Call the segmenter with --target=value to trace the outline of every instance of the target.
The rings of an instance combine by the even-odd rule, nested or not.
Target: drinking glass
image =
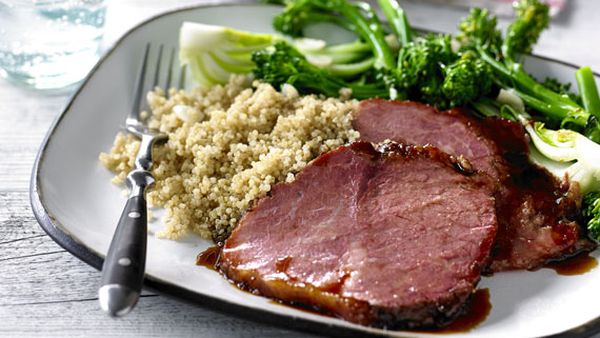
[[[100,43],[102,39],[106,8],[105,0],[0,0],[0,74],[9,80],[39,89],[53,89],[66,87],[81,80],[97,61]]]

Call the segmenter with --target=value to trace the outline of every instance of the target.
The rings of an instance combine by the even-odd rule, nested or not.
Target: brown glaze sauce
[[[548,263],[543,267],[555,270],[557,274],[566,276],[581,275],[586,273],[592,270],[598,266],[598,262],[596,258],[589,255],[589,253],[583,253],[576,256],[562,261]]]
[[[485,288],[481,289],[477,289],[473,295],[468,310],[464,314],[460,316],[454,321],[444,328],[436,329],[419,330],[418,332],[429,333],[439,333],[443,334],[458,333],[465,333],[470,331],[486,320],[492,308],[489,289]]]
[[[444,328],[419,330],[409,330],[415,332],[448,334],[455,333],[464,333],[472,330],[486,320],[492,308],[489,289],[485,288],[481,289],[478,289],[474,292],[468,310],[454,321]],[[335,318],[334,316],[327,312],[301,304],[293,303],[285,303],[271,298],[268,303],[290,307],[297,310],[312,314]]]
[[[217,265],[221,252],[222,246],[216,245],[208,248],[199,254],[198,255],[196,261],[196,265],[204,266],[212,270],[217,270]]]
[[[306,313],[334,318],[336,317],[327,312],[311,307],[302,304],[294,303],[287,303],[279,301],[274,299],[270,299],[268,302],[271,304],[275,304],[286,307],[301,311]]]
[[[288,256],[286,256],[286,257],[278,259],[276,262],[276,270],[278,273],[282,273],[287,275],[286,272],[291,262],[292,258]]]

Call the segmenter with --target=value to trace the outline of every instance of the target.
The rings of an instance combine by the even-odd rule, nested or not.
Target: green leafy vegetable
[[[587,112],[594,116],[598,119],[600,119],[600,99],[596,85],[593,73],[590,67],[582,67],[576,71],[576,76],[577,82],[580,92],[583,105]]]
[[[473,50],[482,49],[495,56],[500,54],[502,43],[502,36],[500,30],[497,29],[497,21],[496,17],[491,15],[487,9],[476,8],[472,8],[468,16],[459,23],[459,32],[456,36],[456,40],[461,44],[461,50]]]
[[[562,177],[566,174],[570,181],[577,182],[583,195],[595,191],[600,191],[600,145],[592,141],[581,134],[574,131],[565,129],[555,130],[547,129],[542,122],[536,122],[532,125],[528,123],[525,127],[530,136],[533,143],[538,151],[547,158],[565,164],[562,166],[549,168],[557,177]]]
[[[600,240],[600,192],[593,192],[585,195],[583,199],[582,214],[587,225],[590,236],[597,240]]]
[[[262,34],[246,32],[232,29],[227,27],[208,25],[198,23],[184,22],[180,30],[180,47],[179,56],[182,64],[188,64],[193,77],[202,85],[206,87],[227,82],[232,73],[250,73],[254,67],[251,57],[252,53],[272,44],[280,38],[269,34]]]
[[[291,46],[284,42],[279,42],[273,46],[254,53],[252,57],[253,62],[256,64],[255,75],[264,81],[269,83],[278,88],[285,83],[292,84],[300,93],[322,93],[328,96],[339,96],[341,90],[347,88],[351,90],[353,96],[359,98],[380,97],[388,95],[388,90],[383,84],[379,85],[374,85],[356,84],[344,81],[334,76],[325,70],[320,69],[307,61],[306,57]]]
[[[514,21],[508,27],[502,49],[503,56],[508,60],[512,61],[516,60],[518,55],[531,53],[533,46],[537,41],[542,31],[548,27],[550,21],[549,10],[548,6],[538,0],[519,0],[514,6],[516,17]]]
[[[583,213],[590,235],[596,240],[600,240],[600,144],[594,142],[587,137],[575,131],[567,129],[552,130],[547,128],[542,122],[531,122],[531,117],[525,111],[525,105],[515,90],[502,90],[496,99],[482,99],[472,105],[481,116],[499,116],[521,122],[525,127],[535,148],[530,154],[533,160],[560,178],[566,178],[572,183],[577,183],[584,197],[583,206]]]
[[[354,27],[352,22],[345,17],[339,16],[332,13],[329,7],[331,3],[321,0],[297,0],[295,1],[286,1],[286,6],[285,10],[274,18],[273,25],[276,30],[284,34],[294,37],[300,37],[304,36],[304,28],[309,25],[320,22],[332,22],[352,31]]]
[[[412,99],[434,104],[447,105],[443,98],[442,88],[444,81],[444,68],[448,65],[454,63],[458,58],[457,54],[452,51],[451,44],[451,37],[448,35],[439,35],[429,34],[405,45],[400,51],[398,58],[398,64],[397,71],[399,82],[399,87]]]
[[[413,40],[413,33],[409,23],[405,12],[400,6],[396,0],[378,0],[378,3],[381,8],[393,31],[402,46],[406,45]]]
[[[324,21],[319,18],[328,18],[327,21],[337,23],[341,26],[351,30],[358,34],[362,39],[370,45],[375,57],[374,68],[392,69],[395,65],[394,56],[385,38],[385,34],[382,26],[376,14],[369,4],[360,2],[355,3],[351,3],[345,0],[300,0],[289,3],[282,13],[274,17],[274,28],[285,34],[298,37],[303,35],[304,28],[309,24],[314,23],[316,18],[320,21]]]
[[[490,93],[492,89],[493,82],[491,74],[491,68],[484,62],[476,58],[474,54],[469,52],[462,55],[459,60],[444,68],[444,81],[442,87],[442,91],[444,98],[448,102],[444,105],[450,107],[457,106],[463,106],[478,99]]]
[[[508,27],[505,38],[500,47],[501,53],[498,53],[497,42],[498,38],[493,27],[495,23],[494,18],[484,11],[473,11],[459,26],[462,32],[460,41],[464,44],[462,48],[476,51],[481,59],[487,63],[493,70],[494,82],[505,89],[512,89],[532,112],[542,114],[538,117],[554,126],[571,129],[581,132],[598,143],[600,134],[598,116],[591,113],[585,104],[581,107],[575,95],[565,95],[565,89],[554,82],[547,82],[548,87],[540,83],[526,72],[523,65],[519,59],[520,55],[529,53],[543,30],[548,26],[549,15],[547,6],[538,0],[521,0],[515,4],[516,17],[513,23]],[[581,81],[578,81],[580,93],[587,93],[588,98],[598,97],[593,76],[584,70],[581,73]]]
[[[372,50],[368,44],[358,40],[353,42],[336,45],[328,45],[322,40],[304,38],[287,40],[282,36],[241,31],[226,27],[186,22],[181,26],[180,37],[180,63],[189,65],[194,79],[204,87],[226,83],[232,74],[246,74],[255,70],[256,64],[252,59],[252,54],[282,41],[286,41],[300,51],[309,63],[316,67],[312,69],[325,69],[332,75],[341,79],[357,79],[362,77],[373,68],[375,61]]]

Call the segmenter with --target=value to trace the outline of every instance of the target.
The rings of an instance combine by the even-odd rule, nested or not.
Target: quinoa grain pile
[[[233,77],[227,85],[189,91],[171,91],[168,99],[160,89],[148,94],[150,126],[168,134],[168,142],[155,147],[153,172],[156,182],[147,195],[149,205],[166,208],[165,229],[157,235],[176,240],[191,231],[205,238],[221,241],[227,237],[243,214],[255,200],[266,195],[275,183],[293,181],[294,175],[305,167],[308,162],[320,154],[357,139],[359,135],[351,126],[352,113],[357,107],[357,101],[313,96],[300,96],[292,86],[285,86],[282,94],[269,85],[255,82],[251,85],[247,77]],[[110,152],[100,154],[100,160],[107,168],[116,173],[113,183],[122,184],[132,167],[140,143],[135,137],[119,133]]]

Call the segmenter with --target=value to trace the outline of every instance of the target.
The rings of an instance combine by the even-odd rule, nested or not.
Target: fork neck
[[[152,148],[157,138],[154,135],[142,134],[140,148],[137,154],[135,161],[135,165],[136,169],[140,169],[144,170],[149,171],[152,165],[153,158],[152,155]]]

